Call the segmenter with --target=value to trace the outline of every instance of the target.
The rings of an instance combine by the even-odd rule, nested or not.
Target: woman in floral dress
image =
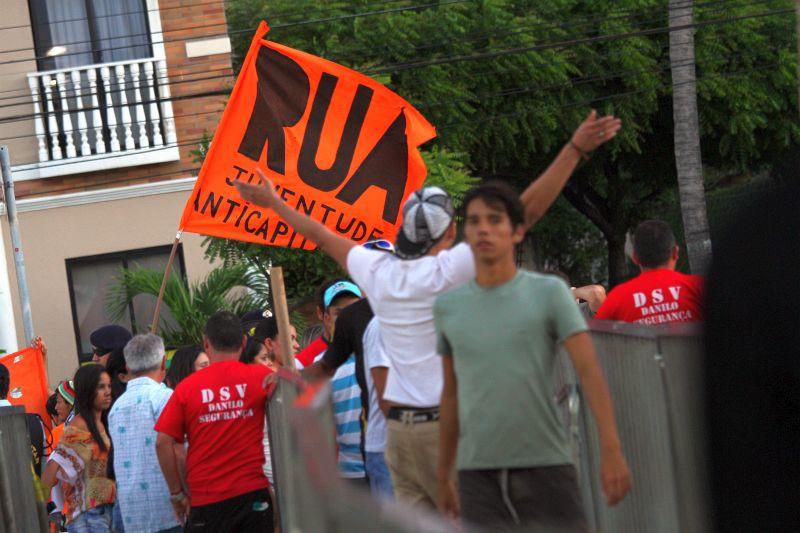
[[[67,529],[69,533],[106,533],[112,531],[112,512],[116,490],[114,481],[108,478],[107,466],[111,444],[108,434],[106,421],[111,402],[111,379],[101,364],[91,364],[81,367],[74,376],[75,398],[75,416],[64,432],[42,475],[42,483],[49,488],[60,482],[68,506]]]

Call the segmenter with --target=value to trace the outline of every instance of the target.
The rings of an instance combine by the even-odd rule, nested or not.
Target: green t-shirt
[[[473,281],[438,298],[434,308],[439,354],[453,356],[458,388],[458,410],[460,430],[457,459],[458,470],[516,468],[566,464],[571,462],[567,432],[559,418],[554,398],[554,374],[557,344],[574,334],[589,329],[569,289],[558,277],[518,271],[513,279],[501,286],[485,289]]]

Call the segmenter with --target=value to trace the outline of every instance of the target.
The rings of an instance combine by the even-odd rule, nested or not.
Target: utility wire
[[[413,50],[420,50],[432,48],[447,44],[470,42],[488,37],[507,36],[511,34],[529,33],[530,28],[541,28],[544,24],[540,24],[526,29],[518,29],[511,32],[492,33],[488,32],[465,39],[451,39],[444,41],[439,41],[414,47]],[[7,107],[11,105],[30,105],[30,93],[28,88],[23,88],[4,91],[0,91],[0,94],[7,92],[19,92],[24,91],[24,94],[16,96],[4,97],[0,97],[0,101],[16,98],[23,98],[25,101],[0,107]],[[603,20],[605,21],[610,20],[604,15],[587,18],[582,22],[568,26],[572,29],[587,24],[591,21]],[[350,55],[350,56],[334,56],[330,59],[342,63],[344,59],[362,60],[365,58]],[[210,63],[217,63],[220,59],[213,59],[198,63],[193,63],[186,66],[195,67]],[[760,0],[749,4],[745,4],[733,7],[744,7],[762,3],[776,1],[774,0]],[[59,87],[69,88],[75,84],[69,77],[64,83],[59,85]],[[694,6],[726,3],[726,0],[715,0]],[[551,30],[557,28],[564,28],[567,24],[560,24],[558,25],[544,28],[544,30]],[[639,24],[656,21],[661,21],[663,17],[642,21],[638,21]],[[730,5],[721,9],[726,11],[730,9]],[[98,93],[88,93],[89,97]],[[181,76],[192,73],[183,72]],[[703,14],[707,15],[713,12],[709,11]],[[163,81],[160,86],[167,85]],[[715,10],[714,14],[721,10]],[[641,14],[640,11],[635,14]],[[627,10],[630,12],[634,10]],[[668,47],[661,47],[664,49]]]
[[[396,73],[402,70],[413,69],[436,65],[495,58],[507,55],[531,52],[556,48],[565,48],[598,42],[606,42],[640,36],[646,36],[698,28],[724,23],[729,23],[744,20],[782,14],[793,13],[795,9],[787,8],[754,14],[699,22],[671,27],[662,27],[617,34],[592,37],[581,39],[573,39],[552,43],[547,43],[468,55],[457,56],[413,62],[401,63],[366,70],[362,73],[369,74]]]
[[[673,84],[669,83],[664,83],[659,86],[633,90],[600,97],[596,97],[556,107],[558,109],[566,109],[585,105],[589,105],[618,98],[627,97],[657,89],[680,86],[695,82],[699,82],[711,78],[720,78],[735,77],[767,70],[775,66],[780,65],[780,63],[766,63],[758,66],[728,73],[711,73],[696,77],[695,80],[690,80]],[[537,110],[530,110],[521,112],[517,111],[508,113],[486,115],[481,117],[481,123],[502,118],[526,116]],[[455,126],[463,124],[473,123],[473,120],[460,120],[444,124],[437,128],[437,132],[449,129]]]
[[[214,69],[210,69],[200,68],[209,65],[218,65],[226,60],[218,57],[217,58],[188,63],[177,68],[173,73],[173,77],[181,77],[186,75],[195,74],[217,70],[223,70],[222,68]],[[0,95],[13,92],[22,92],[25,94],[0,97],[0,101],[18,98],[25,98],[26,102],[30,102],[30,89],[28,86],[19,88],[0,91]],[[98,64],[75,67],[68,69],[62,69],[66,77],[64,87],[72,87],[74,84],[68,75],[74,70],[97,70],[105,64]],[[158,62],[167,60],[154,58],[142,58],[141,62]],[[226,66],[227,69],[234,71],[233,66]],[[55,74],[50,74],[51,78],[55,78]],[[198,67],[201,72],[194,72]],[[81,86],[88,85],[81,81]],[[113,69],[114,65],[108,68]],[[42,75],[37,72],[36,75]]]
[[[626,98],[650,90],[649,88],[636,90],[572,102],[556,108],[560,110],[594,104],[619,98]],[[731,73],[720,73],[710,74],[698,77],[696,81],[719,77],[734,77],[746,75],[758,71],[763,71],[776,65],[774,64],[764,64],[759,67],[741,70]],[[185,172],[193,173],[199,172],[200,168],[186,168],[167,172],[147,175],[135,178],[137,181],[178,174]],[[526,116],[536,110],[531,110],[526,112],[520,112],[485,115],[480,119],[484,122],[512,116],[519,117]],[[74,185],[60,188],[45,189],[36,194],[66,193],[75,190],[86,190],[86,185]],[[450,122],[436,129],[440,132],[445,131],[455,126],[474,122],[470,120]],[[116,179],[94,182],[91,187],[118,183],[125,180]],[[197,143],[202,139],[197,139],[190,143],[181,143],[177,146]],[[672,85],[680,85],[692,82],[688,81]]]
[[[646,8],[641,11],[631,9],[620,13],[592,15],[577,19],[573,18],[568,21],[554,24],[550,21],[538,23],[533,25],[498,31],[498,27],[494,27],[488,31],[476,33],[468,37],[460,38],[445,37],[431,42],[412,47],[410,50],[415,52],[437,48],[455,44],[460,44],[488,39],[494,39],[520,35],[536,35],[560,29],[566,29],[575,30],[595,22],[606,22],[618,19],[629,19],[639,16],[645,16],[645,12],[655,10],[655,8]],[[702,6],[716,5],[722,3],[729,4],[722,8],[702,12],[702,16],[738,8],[747,7],[781,0],[757,0],[738,5],[730,6],[730,0],[715,0],[693,5],[696,8]],[[634,21],[637,25],[641,25],[652,22],[662,22],[665,17],[668,21],[678,16],[664,13],[658,17]],[[384,51],[388,52],[397,51],[397,47],[389,45],[380,45],[369,50],[370,52],[379,51]],[[363,56],[345,55],[333,56],[337,61],[351,59],[363,59]]]
[[[275,29],[350,19],[393,13],[430,7],[437,7],[466,2],[471,0],[448,0],[431,3],[373,11],[369,11],[319,19],[306,20],[275,25],[269,28]],[[204,35],[192,35],[191,39],[198,39],[216,37],[224,37],[236,34],[253,32],[256,28],[236,30]],[[123,49],[130,49],[131,45],[105,48],[100,50],[91,50],[65,53],[55,57],[64,57],[85,54],[93,52],[106,52]],[[38,56],[4,61],[0,65],[26,62],[48,58],[50,56]],[[184,39],[154,41],[149,43],[150,45],[181,41],[186,40]],[[149,32],[145,34],[132,34],[126,37],[145,36],[151,35]],[[85,44],[91,41],[79,41],[70,44]]]
[[[655,89],[673,87],[693,82],[689,81],[676,84],[665,83],[657,86],[634,90],[600,97],[596,97],[555,107],[555,109],[560,110],[587,105],[648,92]],[[699,82],[705,79],[723,77],[733,77],[769,69],[781,63],[766,63],[757,66],[728,73],[711,73],[696,77],[695,81]],[[528,111],[481,115],[481,123],[507,117],[524,117],[537,110],[532,109]],[[175,147],[196,146],[205,139],[201,137],[178,143],[157,148],[150,149],[148,153],[170,149]],[[473,123],[474,119],[468,119],[447,123],[437,128],[437,132],[445,131],[457,125]],[[113,159],[129,155],[123,151],[98,157],[93,157],[92,161]],[[63,160],[63,163],[49,164],[45,168],[51,168],[74,164],[73,160]],[[570,83],[564,83],[563,87],[569,87]],[[144,179],[157,176],[147,176],[140,179]]]
[[[199,1],[192,4],[181,4],[163,7],[155,9],[136,10],[106,15],[96,15],[91,18],[98,19],[111,18],[124,15],[133,15],[143,13],[163,12],[175,9],[191,9],[211,5],[220,5],[220,0],[212,0],[208,2],[203,2]],[[82,22],[88,19],[85,17],[76,17],[78,18],[49,20],[46,22],[34,23],[11,26],[0,27],[0,31],[13,29],[34,27],[39,26],[50,26],[54,24],[73,22]],[[269,13],[270,17],[278,18],[300,14],[307,14],[311,12],[324,12],[328,10],[322,8],[300,11],[289,11]],[[409,0],[383,0],[387,5]],[[0,51],[2,53],[6,51]]]
[[[379,74],[394,73],[404,70],[419,68],[436,65],[495,58],[507,55],[558,48],[570,48],[596,42],[609,42],[638,36],[672,32],[690,28],[703,27],[712,25],[729,23],[742,20],[792,12],[792,9],[770,11],[730,18],[715,19],[671,28],[667,26],[663,27],[617,34],[578,39],[567,40],[554,43],[545,43],[524,47],[489,51],[478,54],[446,57],[416,62],[379,67],[362,71],[366,74]],[[36,115],[21,115],[0,119],[0,123],[11,122],[26,119]],[[83,108],[93,110],[94,108]],[[39,115],[44,116],[45,112]]]
[[[582,26],[589,23],[592,20],[608,20],[608,18],[603,16],[598,17],[590,17],[575,25],[573,20],[571,24],[573,28]],[[546,31],[552,30],[556,28],[562,28],[568,25],[563,24],[547,27],[543,27],[543,23],[532,28],[540,28]],[[759,0],[755,3],[733,6],[733,8],[744,7],[767,2],[776,1],[774,0]],[[442,42],[440,42],[427,45],[424,44],[413,49],[417,50],[438,46]],[[714,0],[701,4],[697,4],[697,6],[704,5],[712,5],[721,3],[721,0]],[[475,40],[477,38],[473,37],[466,39],[453,41],[452,39],[448,42],[467,42]],[[658,17],[658,18],[645,21],[638,21],[640,24],[646,22],[659,21],[664,17]],[[23,88],[0,92],[15,92],[23,91],[27,90]],[[72,83],[71,80],[67,80],[64,86],[68,86]],[[21,95],[18,97],[27,99],[28,95]],[[188,66],[196,66],[202,63],[195,63]],[[728,5],[724,10],[728,10],[732,7]],[[704,12],[705,15],[712,13],[712,12]],[[523,30],[513,30],[517,33]],[[211,60],[208,62],[215,62],[219,60]],[[634,10],[627,10],[628,14]],[[178,39],[177,41],[182,41],[186,39]],[[637,14],[642,14],[642,12],[637,12]],[[344,58],[348,56],[340,56]],[[364,58],[356,58],[360,60]],[[0,66],[4,63],[0,62]],[[718,10],[713,12],[720,12]],[[506,32],[507,34],[511,32]],[[354,56],[349,57],[354,58]]]

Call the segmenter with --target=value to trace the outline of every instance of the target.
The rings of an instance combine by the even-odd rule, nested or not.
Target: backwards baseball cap
[[[57,391],[64,399],[67,402],[71,405],[74,405],[75,400],[75,396],[74,385],[72,380],[65,380],[58,384]]]
[[[344,294],[351,294],[361,298],[362,294],[359,288],[354,283],[347,281],[338,281],[326,289],[323,295],[324,308],[327,309],[336,298]]]
[[[424,187],[410,195],[403,207],[403,222],[396,240],[396,255],[403,259],[416,259],[426,254],[444,234],[454,219],[455,213],[451,198],[445,191],[438,187]]]

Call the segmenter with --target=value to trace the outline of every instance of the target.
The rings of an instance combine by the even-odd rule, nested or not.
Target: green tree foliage
[[[267,38],[353,67],[380,80],[415,104],[438,129],[438,137],[432,144],[443,154],[457,154],[466,175],[503,179],[520,190],[546,167],[591,107],[622,117],[625,126],[619,136],[579,169],[565,190],[565,199],[532,230],[540,263],[563,268],[575,279],[588,281],[607,266],[612,284],[626,278],[625,233],[645,217],[670,217],[674,208],[676,178],[673,143],[672,104],[667,25],[667,0],[485,0],[424,2],[412,1],[230,0],[226,16],[232,30],[252,28],[263,18],[273,27]],[[697,87],[707,191],[724,188],[764,170],[800,141],[800,126],[796,120],[794,20],[790,14],[754,16],[794,6],[790,0],[754,1],[728,0],[695,3]],[[253,33],[233,33],[234,50],[240,63]],[[713,202],[726,196],[711,194],[709,212],[719,212]],[[596,255],[605,247],[607,258]],[[267,256],[291,252],[266,252]]]
[[[178,347],[182,345],[200,343],[206,322],[213,313],[222,310],[228,310],[240,316],[249,311],[266,307],[269,292],[266,278],[241,264],[230,267],[220,267],[213,270],[202,280],[188,285],[178,276],[170,276],[166,286],[163,303],[168,308],[169,316],[160,320],[159,332],[168,347]],[[106,299],[106,307],[112,320],[121,320],[133,300],[137,295],[146,294],[157,297],[164,277],[164,272],[147,269],[122,270],[117,282],[110,286]]]

